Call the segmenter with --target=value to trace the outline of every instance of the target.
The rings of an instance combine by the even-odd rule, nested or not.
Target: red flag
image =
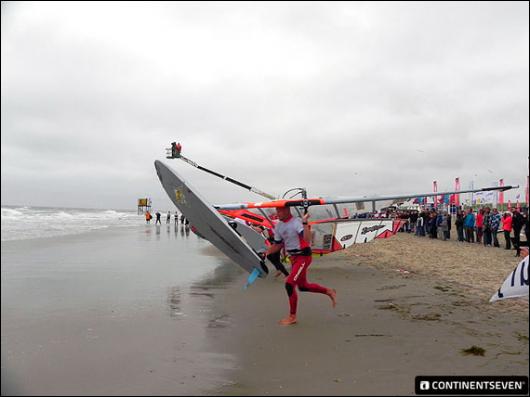
[[[452,204],[459,206],[460,204],[460,196],[459,194],[455,194],[454,197],[454,204],[452,201]],[[455,191],[460,191],[460,184],[459,177],[456,177],[455,180]]]

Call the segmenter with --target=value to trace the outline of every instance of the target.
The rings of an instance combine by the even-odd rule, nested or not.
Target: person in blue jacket
[[[474,242],[474,238],[475,216],[472,209],[472,208],[469,208],[467,214],[464,219],[464,228],[467,242]]]

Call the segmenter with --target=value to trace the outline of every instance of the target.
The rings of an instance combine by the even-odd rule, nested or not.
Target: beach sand
[[[299,296],[298,324],[284,328],[276,323],[289,312],[283,281],[270,276],[243,290],[247,275],[208,243],[191,234],[188,238],[164,226],[159,231],[153,225],[130,230],[110,230],[43,241],[2,243],[2,394],[105,395],[414,395],[414,377],[418,375],[526,375],[528,368],[528,301],[516,299],[489,304],[488,300],[519,261],[511,251],[453,242],[434,241],[401,233],[390,239],[380,240],[314,259],[308,279],[337,289],[339,302],[334,310],[327,296],[303,293]],[[484,356],[463,355],[461,351],[474,345],[485,349]]]
[[[528,301],[517,299],[489,304],[488,300],[520,260],[513,257],[514,252],[455,242],[444,242],[400,233],[395,237],[361,245],[314,260],[309,272],[309,280],[336,288],[339,297],[336,309],[331,308],[330,300],[325,295],[302,293],[299,297],[298,324],[286,327],[278,325],[277,321],[286,315],[288,308],[282,281],[270,279],[257,283],[244,293],[240,291],[243,279],[213,304],[217,313],[223,315],[228,325],[216,335],[214,343],[224,352],[236,355],[238,367],[230,375],[233,383],[218,390],[223,395],[414,395],[414,378],[418,375],[526,375],[528,370]],[[462,350],[474,346],[485,349],[484,356],[463,355]]]

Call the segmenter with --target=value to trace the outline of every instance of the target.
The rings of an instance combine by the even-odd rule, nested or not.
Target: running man
[[[276,270],[275,278],[279,277],[282,273],[284,277],[288,277],[289,273],[283,264],[281,260],[281,252],[279,251],[272,254],[267,255],[266,258],[275,266]],[[255,226],[251,225],[252,229],[266,238],[269,246],[274,244],[274,234],[272,229],[267,229],[263,226]],[[266,236],[264,235],[266,231]]]
[[[298,218],[294,218],[291,214],[289,206],[282,208],[277,208],[277,215],[280,222],[275,226],[274,233],[274,244],[268,248],[266,255],[270,255],[278,252],[284,247],[290,257],[292,268],[290,274],[286,279],[285,286],[289,298],[290,312],[289,316],[279,322],[282,325],[291,325],[297,322],[296,314],[298,295],[297,297],[296,286],[301,291],[325,294],[331,299],[333,308],[336,304],[336,291],[314,283],[307,282],[307,271],[312,259],[310,244],[311,238],[311,232],[308,223],[309,214],[305,214],[303,218],[303,222]]]

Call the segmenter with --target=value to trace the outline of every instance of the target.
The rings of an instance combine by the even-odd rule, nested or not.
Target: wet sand
[[[210,318],[210,287],[220,290],[232,279],[222,269],[234,267],[223,258],[207,254],[211,244],[172,226],[141,225],[137,228],[115,229],[56,238],[2,242],[2,342],[1,357],[2,395],[178,395],[201,394],[226,382],[223,370],[232,367],[232,356],[204,349]]]
[[[475,246],[463,246],[456,242],[433,241],[399,233],[395,238],[355,246],[346,251],[315,259],[309,273],[309,279],[337,289],[339,302],[333,311],[327,297],[316,294],[300,294],[298,324],[287,327],[278,326],[277,321],[287,314],[287,299],[281,281],[271,279],[257,283],[244,293],[239,290],[242,280],[215,302],[215,309],[229,324],[217,334],[214,343],[221,351],[237,355],[237,367],[230,374],[233,383],[217,390],[220,394],[235,395],[414,395],[414,378],[418,375],[526,375],[528,370],[528,301],[518,299],[489,304],[488,300],[519,260],[510,252]],[[485,349],[485,356],[463,355],[462,350],[474,345]]]
[[[247,275],[206,242],[162,226],[159,231],[153,226],[129,230],[111,230],[41,241],[2,243],[2,394],[105,395],[364,395],[414,395],[414,376],[431,374],[525,375],[528,368],[528,302],[521,299],[490,304],[486,302],[518,262],[511,252],[450,242],[433,241],[404,234],[315,259],[309,273],[310,280],[338,289],[338,305],[333,310],[327,296],[303,293],[299,297],[299,324],[282,328],[276,322],[287,314],[288,304],[282,280],[270,277],[242,290]],[[461,351],[474,345],[485,348],[485,356],[464,356]]]

